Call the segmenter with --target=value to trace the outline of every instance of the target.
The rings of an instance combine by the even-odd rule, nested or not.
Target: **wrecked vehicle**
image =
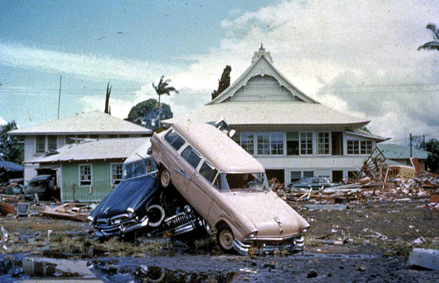
[[[39,199],[48,199],[55,198],[60,199],[60,191],[55,185],[55,178],[51,175],[38,175],[38,176],[31,178],[28,183],[24,190],[24,195],[37,195]]]
[[[305,189],[305,191],[307,191],[311,189],[314,190],[319,190],[323,188],[328,188],[338,186],[340,185],[337,183],[333,183],[326,177],[308,177],[300,180],[299,181],[288,184],[288,190],[291,191],[296,191],[301,189]]]
[[[159,134],[155,133],[151,139],[151,155],[159,166],[159,177],[161,186],[165,188],[174,185],[182,195],[194,208],[210,226],[215,228],[217,232],[217,240],[220,247],[226,251],[234,250],[243,255],[272,252],[277,249],[286,249],[290,251],[303,250],[304,236],[310,225],[293,209],[269,188],[264,168],[260,163],[223,132],[208,124],[174,124],[170,129]]]
[[[181,196],[175,189],[171,188],[165,192],[160,186],[156,177],[158,171],[155,162],[150,156],[145,154],[150,145],[148,141],[143,145],[131,156],[123,163],[123,175],[122,180],[111,193],[107,195],[91,213],[87,218],[96,231],[95,233],[98,238],[103,239],[115,236],[119,236],[126,239],[132,239],[133,236],[141,235],[152,236],[168,231],[172,235],[178,235],[204,228],[202,219]]]

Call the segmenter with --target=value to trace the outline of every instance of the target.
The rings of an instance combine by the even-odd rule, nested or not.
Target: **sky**
[[[433,35],[425,26],[430,23],[439,24],[439,6],[436,1],[410,0],[391,1],[383,0],[320,0],[312,1],[252,0],[192,1],[162,0],[151,1],[137,0],[115,1],[99,0],[50,1],[30,0],[6,0],[0,3],[0,124],[14,120],[22,128],[89,111],[104,110],[107,83],[112,85],[110,103],[112,115],[123,119],[127,117],[131,108],[141,101],[157,97],[152,86],[163,74],[180,93],[162,97],[162,102],[170,105],[175,117],[202,106],[209,101],[225,66],[232,65],[231,82],[235,80],[250,66],[252,57],[262,44],[272,55],[274,65],[296,87],[310,97],[331,108],[350,115],[370,120],[368,127],[373,133],[390,138],[390,142],[405,145],[410,134],[439,139],[439,51],[417,51],[419,46],[433,39]]]

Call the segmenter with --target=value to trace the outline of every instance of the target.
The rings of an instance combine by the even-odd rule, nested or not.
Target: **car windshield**
[[[240,190],[241,191],[268,191],[269,189],[268,182],[267,182],[265,173],[253,173],[235,174],[227,173],[226,176],[226,183],[229,190],[234,191]],[[223,188],[226,186],[222,186]]]
[[[123,165],[123,178],[124,180],[132,178],[134,178],[153,173],[157,171],[157,168],[155,163],[151,157],[148,157],[148,158],[136,160],[136,161],[124,164]]]

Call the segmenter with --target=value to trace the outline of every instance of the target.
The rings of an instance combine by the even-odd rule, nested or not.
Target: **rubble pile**
[[[284,185],[273,179],[270,183],[272,189],[285,199],[292,201],[309,201],[322,203],[329,202],[341,203],[355,201],[362,203],[370,201],[397,201],[415,199],[434,199],[439,193],[439,175],[421,171],[416,165],[417,159],[411,160],[414,166],[394,165],[390,165],[386,162],[386,158],[378,148],[376,148],[364,162],[362,168],[357,172],[352,174],[348,180],[344,180],[339,186],[316,189],[309,189],[306,193],[302,190],[289,192]],[[433,211],[438,211],[439,195],[436,200],[428,208]]]

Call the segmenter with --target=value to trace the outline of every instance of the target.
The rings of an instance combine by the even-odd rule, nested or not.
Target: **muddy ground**
[[[115,239],[101,243],[93,239],[86,223],[38,217],[36,214],[28,218],[0,217],[0,223],[10,235],[0,262],[0,282],[22,281],[30,277],[20,272],[20,260],[24,257],[32,256],[57,257],[86,260],[94,274],[104,282],[149,282],[153,279],[163,282],[415,282],[439,282],[439,271],[426,270],[408,265],[408,257],[413,247],[434,248],[439,250],[439,217],[436,211],[431,219],[426,218],[424,207],[428,200],[383,202],[371,201],[365,204],[331,204],[325,205],[302,202],[289,203],[312,225],[306,237],[306,247],[304,252],[292,255],[280,254],[253,258],[221,253],[215,243],[214,238],[196,241],[193,248],[179,241],[172,241],[168,238],[162,239],[139,239],[137,243],[128,243]],[[12,266],[6,271],[5,262]]]

